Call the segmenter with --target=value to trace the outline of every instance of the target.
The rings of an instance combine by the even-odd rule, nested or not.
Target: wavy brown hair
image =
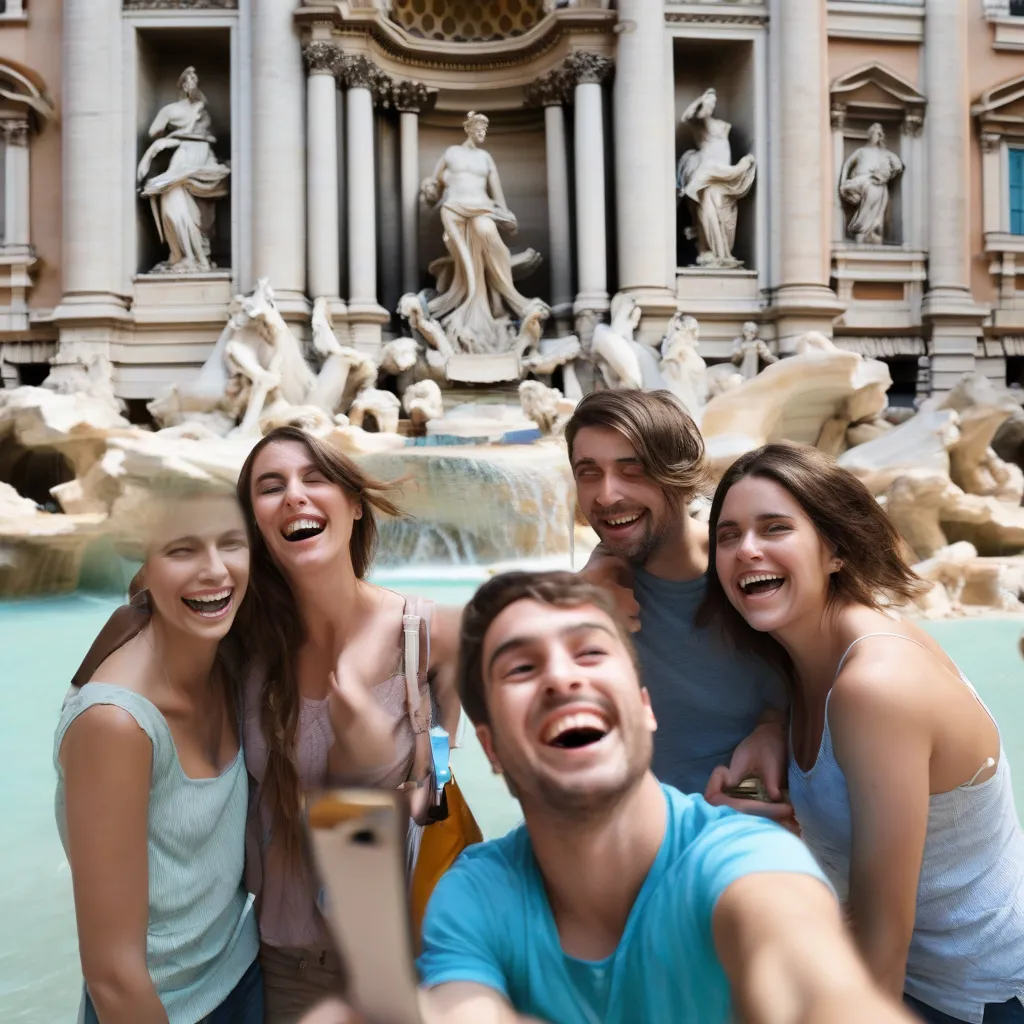
[[[327,443],[296,426],[286,425],[272,430],[253,447],[240,472],[236,491],[249,534],[251,562],[248,609],[245,633],[251,643],[250,666],[262,672],[263,680],[259,701],[260,725],[269,752],[260,797],[270,809],[276,829],[283,837],[285,852],[292,857],[301,847],[299,776],[293,759],[300,708],[295,662],[305,638],[301,614],[291,586],[271,555],[256,522],[253,500],[253,468],[261,452],[275,443],[294,442],[304,445],[320,474],[362,503],[363,515],[354,521],[349,549],[354,575],[362,580],[372,565],[378,539],[377,513],[402,519],[406,515],[385,494],[399,484],[381,482],[365,474],[358,465]]]
[[[794,682],[792,662],[783,647],[768,634],[755,631],[731,604],[716,571],[717,529],[726,495],[737,482],[750,477],[771,480],[786,490],[798,503],[823,540],[842,562],[841,568],[829,577],[829,606],[854,603],[880,610],[886,598],[911,600],[927,587],[904,560],[905,542],[866,485],[820,450],[804,444],[780,442],[767,444],[740,457],[724,474],[714,495],[709,518],[709,568],[706,596],[695,618],[699,627],[718,623],[737,647],[760,655],[779,670],[790,683]]]

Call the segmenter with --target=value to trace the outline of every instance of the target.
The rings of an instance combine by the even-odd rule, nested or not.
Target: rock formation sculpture
[[[689,204],[694,225],[686,230],[686,237],[696,241],[698,250],[697,266],[717,268],[736,268],[744,264],[732,254],[737,222],[737,203],[751,190],[756,172],[754,156],[748,154],[733,165],[729,138],[731,123],[713,117],[717,99],[714,88],[707,90],[687,108],[681,119],[692,131],[698,148],[685,151],[679,161],[677,169],[677,194]]]
[[[348,415],[350,426],[362,428],[368,415],[374,418],[379,433],[397,433],[401,403],[397,396],[391,392],[369,387],[358,394],[350,407]]]
[[[211,133],[211,121],[195,69],[188,66],[177,82],[183,98],[160,109],[149,130],[149,136],[155,140],[142,157],[137,172],[143,198],[148,198],[160,238],[170,249],[169,259],[153,267],[153,272],[195,273],[211,270],[210,237],[214,214],[212,201],[228,194],[227,180],[231,169],[217,160],[213,150],[216,139]],[[154,159],[163,152],[171,152],[167,170],[149,177]]]
[[[523,317],[531,301],[516,289],[513,278],[516,267],[534,268],[539,258],[532,250],[513,258],[501,235],[514,233],[518,222],[508,209],[495,162],[483,147],[490,121],[482,114],[470,112],[463,123],[467,138],[463,144],[446,148],[433,173],[420,187],[424,201],[439,206],[448,256],[430,265],[437,282],[437,295],[428,305],[428,318],[439,320],[456,352],[489,353],[508,351],[513,344],[511,320]]]
[[[527,418],[534,422],[544,436],[562,436],[575,408],[576,402],[563,396],[558,389],[548,387],[539,381],[526,380],[519,385],[519,396],[522,409]]]
[[[413,384],[406,388],[402,397],[402,405],[416,429],[422,429],[430,420],[439,419],[444,416],[443,396],[440,387],[435,381],[427,379]]]
[[[886,147],[884,130],[879,123],[873,123],[868,130],[868,142],[854,151],[846,160],[841,170],[838,188],[839,196],[849,211],[846,229],[848,237],[859,243],[879,245],[883,243],[886,220],[892,182],[902,174],[904,166],[898,156]]]

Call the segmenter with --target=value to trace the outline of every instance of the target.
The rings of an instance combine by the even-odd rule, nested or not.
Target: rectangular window
[[[1009,187],[1010,229],[1011,233],[1017,235],[1024,235],[1024,148],[1011,148],[1008,153],[1009,161]]]
[[[1024,0],[1010,0],[1009,5],[1009,16],[1019,17],[1024,16]]]

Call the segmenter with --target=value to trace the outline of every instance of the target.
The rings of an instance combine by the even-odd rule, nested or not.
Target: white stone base
[[[833,272],[838,300],[847,307],[834,326],[855,330],[874,330],[890,332],[902,332],[914,329],[920,324],[924,282],[926,278],[926,256],[924,252],[886,245],[875,246],[841,243],[835,245],[833,251]],[[874,286],[881,297],[871,298],[857,297],[858,285],[866,292]],[[900,290],[899,297],[885,297],[882,292]]]

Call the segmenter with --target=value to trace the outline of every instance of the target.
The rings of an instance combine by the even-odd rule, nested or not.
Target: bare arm
[[[619,611],[626,618],[632,633],[640,630],[639,606],[634,596],[632,569],[624,559],[612,554],[599,544],[594,550],[579,575],[589,582],[608,591],[613,598]]]
[[[152,756],[152,743],[128,713],[114,706],[96,706],[84,712],[70,727],[61,747],[60,758],[65,777],[68,851],[72,875],[81,960],[85,982],[102,1024],[167,1024],[168,1018],[153,985],[146,961],[146,940],[149,911],[147,838]]]
[[[732,986],[734,999],[741,1020],[750,1024],[886,1024],[910,1024],[911,1017],[876,988],[844,932],[838,906],[825,885],[810,876],[768,873],[745,876],[730,885],[720,897],[712,917],[716,950]]]
[[[519,1014],[499,992],[482,985],[466,982],[454,982],[440,985],[422,993],[423,1016],[427,1024],[540,1024],[534,1019]]]
[[[844,671],[830,701],[829,720],[836,758],[846,778],[849,794],[852,830],[849,906],[855,940],[874,978],[892,995],[901,995],[916,910],[916,896],[927,826],[930,774],[931,734],[924,716],[915,709],[912,691],[870,669],[876,662],[855,663]]]

